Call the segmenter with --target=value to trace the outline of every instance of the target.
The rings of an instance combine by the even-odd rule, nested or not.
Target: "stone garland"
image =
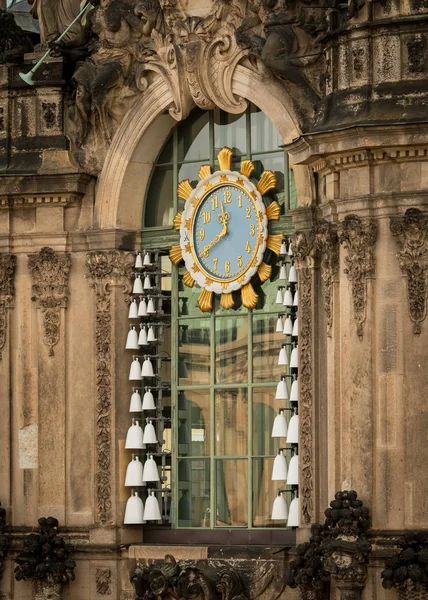
[[[428,221],[421,211],[415,208],[409,208],[403,217],[395,217],[390,219],[390,231],[396,238],[399,251],[397,255],[401,271],[407,278],[407,288],[409,311],[410,317],[413,323],[413,333],[417,335],[421,334],[421,324],[426,316],[427,273],[428,263]]]
[[[97,408],[96,423],[96,479],[97,517],[100,523],[104,525],[112,521],[111,465],[112,435],[111,419],[112,407],[112,372],[111,329],[111,303],[110,298],[112,286],[122,286],[124,294],[128,295],[131,290],[131,277],[134,260],[134,255],[116,250],[109,251],[96,251],[88,253],[86,263],[87,272],[86,277],[91,279],[91,286],[95,291],[96,312],[95,333],[96,359]]]
[[[0,254],[0,361],[2,357],[2,351],[5,345],[6,340],[7,322],[7,309],[13,308],[15,292],[14,283],[14,277],[16,266],[16,256],[9,254]]]
[[[332,290],[334,277],[337,273],[339,268],[339,252],[338,237],[336,231],[332,228],[332,224],[323,219],[317,222],[313,229],[314,242],[313,251],[319,254],[321,261],[321,274],[324,286],[324,307],[327,325],[327,333],[328,337],[332,337],[332,322],[333,316],[332,314],[333,300]]]
[[[67,307],[69,292],[68,283],[71,264],[71,258],[69,254],[59,255],[51,248],[43,247],[38,255],[29,255],[28,267],[33,279],[32,294],[32,299],[42,311],[42,327],[43,341],[49,349],[49,357],[54,355],[54,347],[60,340],[61,308]]]

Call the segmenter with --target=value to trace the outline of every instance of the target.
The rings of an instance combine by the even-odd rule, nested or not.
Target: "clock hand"
[[[211,248],[225,235],[228,233],[227,228],[228,227],[224,226],[222,231],[217,235],[215,237],[209,244],[204,247],[204,251],[203,252],[204,254],[208,253]]]

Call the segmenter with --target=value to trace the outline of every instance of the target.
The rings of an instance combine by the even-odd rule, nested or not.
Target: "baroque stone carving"
[[[42,44],[47,45],[56,39],[71,23],[80,11],[80,0],[29,0],[29,4],[33,5],[32,14],[39,22],[41,40]],[[76,22],[66,35],[64,39],[65,43],[75,46],[79,46],[84,40],[82,22]]]
[[[340,242],[345,245],[348,254],[345,259],[346,268],[344,272],[347,274],[352,286],[352,296],[357,335],[361,340],[363,336],[363,326],[366,319],[367,289],[367,278],[374,276],[375,266],[375,244],[377,236],[377,226],[372,220],[362,220],[358,215],[352,214],[346,216],[344,220],[338,225],[338,237]]]
[[[2,357],[2,349],[4,348],[6,340],[7,320],[7,309],[13,308],[15,291],[14,284],[14,276],[16,265],[16,256],[9,254],[0,254],[0,360]]]
[[[333,229],[331,224],[324,220],[319,220],[315,226],[313,231],[314,237],[314,252],[318,253],[321,259],[321,273],[324,285],[324,306],[327,324],[327,335],[331,338],[332,322],[332,289],[333,279],[339,268],[339,250],[337,232]]]
[[[60,338],[61,308],[66,308],[69,294],[68,282],[71,265],[71,258],[69,254],[59,255],[52,249],[48,247],[43,247],[38,255],[29,255],[28,267],[33,279],[32,294],[32,300],[36,302],[42,313],[42,323],[43,341],[49,349],[49,355],[54,356],[54,346],[58,343]]]
[[[10,547],[10,537],[5,533],[6,521],[6,510],[2,507],[0,501],[0,580],[4,571],[5,561],[6,557]]]
[[[129,294],[131,290],[131,277],[134,260],[134,255],[116,250],[106,252],[98,251],[88,253],[86,263],[87,272],[86,277],[91,279],[91,286],[95,291],[96,311],[95,334],[97,386],[96,445],[96,488],[98,515],[99,522],[104,525],[112,521],[111,477],[112,429],[111,423],[112,401],[112,374],[111,303],[110,298],[112,286],[121,286],[125,294]]]
[[[112,594],[111,587],[111,568],[97,568],[95,575],[96,587],[96,591],[98,595],[106,595],[108,596]]]
[[[402,273],[407,276],[407,287],[410,318],[413,322],[413,334],[421,334],[421,323],[425,319],[427,310],[426,306],[427,284],[428,254],[428,220],[419,209],[411,208],[406,211],[404,217],[391,218],[390,227],[392,234],[396,236],[399,249],[397,256]]]
[[[25,53],[33,51],[33,44],[29,38],[22,29],[15,21],[13,14],[2,9],[0,9],[0,65],[9,62],[15,62],[21,59]]]

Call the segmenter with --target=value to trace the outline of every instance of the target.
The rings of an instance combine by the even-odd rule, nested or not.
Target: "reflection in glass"
[[[215,453],[219,456],[226,456],[247,455],[248,415],[248,398],[246,389],[228,389],[216,391],[215,397],[216,439],[215,443],[216,447]]]
[[[179,392],[177,401],[178,407],[178,446],[180,456],[202,456],[209,455],[210,445],[210,430],[209,426],[210,420],[210,393],[208,389],[195,391],[183,390]]]
[[[179,527],[210,527],[209,495],[210,489],[210,465],[209,460],[201,459],[180,459],[178,467],[178,488],[179,492],[178,505],[178,523]]]
[[[146,196],[145,227],[172,226],[173,212],[173,172],[172,168],[163,168],[159,167],[154,170],[149,189],[150,193]]]
[[[222,527],[231,527],[247,526],[248,522],[247,499],[248,490],[247,489],[247,460],[229,460],[218,460],[216,467],[216,525]]]
[[[178,366],[179,382],[179,386],[192,385],[208,384],[210,377],[210,323],[209,319],[201,319],[197,320],[188,320],[181,322],[188,327],[187,332],[188,343],[182,343],[179,349]]]
[[[262,111],[257,106],[251,106],[251,153],[258,153],[277,149],[282,143],[281,138],[274,125]]]
[[[281,401],[275,401],[275,387],[270,388],[258,388],[253,389],[253,456],[271,456],[276,454],[277,448],[277,441],[270,437],[274,420],[279,410],[282,406]]]
[[[209,112],[196,109],[190,115],[183,123],[178,126],[178,161],[195,161],[202,160],[209,162],[210,153],[209,146]]]
[[[284,341],[284,336],[280,333],[276,333],[276,327],[277,315],[253,315],[253,381],[257,383],[266,382],[272,382],[277,380],[282,372],[282,368],[278,364],[279,349]]]
[[[217,155],[220,149],[226,146],[232,149],[235,156],[242,155],[247,153],[246,126],[246,114],[237,115],[223,112],[215,108],[214,115],[214,136],[215,154]]]
[[[293,209],[297,208],[297,193],[295,179],[293,170],[290,170],[290,181],[289,186],[290,188],[289,192],[290,196],[290,208]]]
[[[239,317],[224,317],[216,319],[216,332],[215,336],[216,344],[216,383],[246,383],[248,379],[248,324],[247,317],[241,316]]]
[[[278,526],[278,522],[271,521],[271,515],[272,507],[279,485],[281,482],[272,482],[271,478],[274,459],[253,458],[253,515],[252,519],[254,527],[274,527]]]

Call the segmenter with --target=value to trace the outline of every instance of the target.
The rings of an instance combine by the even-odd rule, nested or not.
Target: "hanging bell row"
[[[149,357],[147,355],[141,367],[138,357],[134,356],[131,364],[129,376],[129,381],[139,381],[143,378],[151,378],[155,376],[152,363]]]
[[[290,504],[288,508],[286,501],[283,496],[283,492],[279,492],[277,496],[274,501],[272,511],[271,519],[279,521],[287,521],[287,527],[299,527],[299,501],[298,497],[294,497]]]
[[[155,302],[153,298],[149,297],[147,301],[146,299],[141,297],[139,302],[137,302],[137,299],[133,299],[130,304],[128,316],[129,319],[135,319],[137,318],[155,314],[157,313]]]
[[[138,251],[136,254],[136,258],[134,268],[139,269],[141,269],[145,267],[149,267],[153,265],[151,261],[151,256],[149,252],[144,252]]]
[[[134,282],[132,292],[132,294],[136,295],[144,293],[144,291],[152,290],[157,288],[156,283],[153,284],[152,278],[148,273],[144,277],[144,281],[141,274],[136,274]]]
[[[143,431],[140,425],[138,420],[133,420],[132,425],[129,427],[126,438],[125,447],[127,449],[143,449],[144,446],[148,444],[157,444],[156,432],[151,420],[148,421]]]
[[[285,257],[288,253],[288,256],[293,256],[293,254],[292,245],[290,241],[287,250],[287,242],[285,238],[284,237],[281,243],[279,255],[281,257]]]
[[[145,388],[146,390],[142,400],[141,396],[138,390],[134,389],[134,391],[131,397],[130,404],[129,412],[138,412],[151,410],[155,410],[156,408],[153,395],[150,388]]]
[[[157,341],[158,341],[156,337],[154,327],[149,325],[148,329],[144,324],[140,324],[140,332],[138,336],[138,334],[135,325],[130,325],[130,329],[128,333],[125,349],[138,350],[140,346],[148,345]]]
[[[283,315],[278,315],[275,329],[276,333],[282,333],[285,335],[290,335],[294,337],[298,337],[298,318],[293,320],[289,314],[283,323]]]
[[[287,483],[287,485],[299,485],[299,463],[298,454],[293,454],[287,468],[287,459],[280,448],[275,458],[271,476],[272,481],[283,481]]]
[[[132,491],[130,497],[127,501],[126,507],[125,509],[124,524],[141,524],[146,521],[157,521],[161,520],[161,515],[158,501],[153,491],[148,496],[145,507],[143,501],[139,496],[137,492]]]
[[[287,438],[287,444],[299,444],[299,421],[297,412],[295,409],[294,413],[290,419],[288,426],[284,413],[284,409],[280,409],[277,415],[274,420],[272,429],[271,438]]]
[[[281,281],[287,281],[288,279],[288,283],[293,284],[297,283],[297,272],[295,267],[294,264],[291,264],[289,270],[288,274],[287,276],[286,264],[283,262],[280,267],[280,270],[278,280]]]
[[[143,485],[143,483],[154,482],[160,481],[159,473],[157,465],[152,455],[149,455],[144,464],[140,461],[138,456],[134,455],[127,467],[125,482],[125,487],[138,487]]]
[[[284,286],[279,286],[277,292],[275,303],[288,307],[294,307],[298,306],[298,294],[297,289],[293,298],[293,294],[288,286],[283,294]]]

